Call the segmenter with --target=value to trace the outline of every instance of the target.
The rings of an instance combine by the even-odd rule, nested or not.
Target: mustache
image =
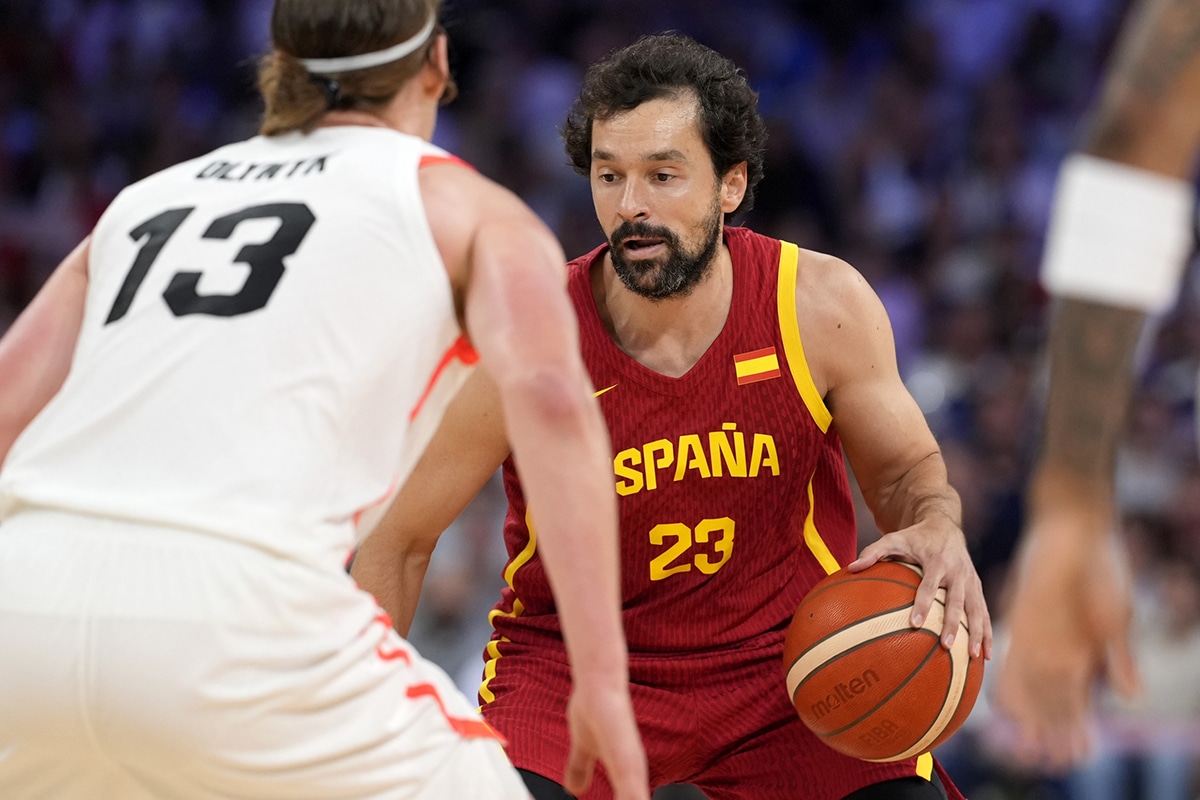
[[[612,233],[610,237],[610,243],[614,248],[629,238],[661,238],[672,244],[676,243],[676,236],[670,229],[641,221],[624,221]]]

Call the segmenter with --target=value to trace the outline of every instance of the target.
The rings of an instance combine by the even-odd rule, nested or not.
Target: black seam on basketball
[[[876,576],[867,576],[861,575],[855,580],[862,581],[868,581],[894,584],[916,589],[910,583],[895,579]],[[816,588],[803,598],[802,602],[834,588],[843,585],[845,581],[821,586]]]
[[[835,661],[868,645],[898,634],[907,633],[914,633],[932,636],[937,640],[937,635],[932,632],[922,628],[908,628],[904,629],[890,630],[876,637],[862,641],[852,647],[839,651],[832,657],[818,664],[811,669],[806,677],[799,682],[792,694],[792,700],[794,705],[796,693],[816,674],[826,666]],[[789,665],[788,672],[793,667],[797,661],[813,648],[809,648]],[[843,631],[853,626],[847,626]],[[922,664],[928,660],[928,655]]]
[[[933,724],[936,724],[938,718],[944,710],[950,697],[951,690],[954,684],[954,662],[953,655],[949,653],[951,662],[951,668],[947,677],[947,682],[942,694],[942,704],[937,715],[934,719],[929,728],[918,738],[918,742],[927,735],[932,728]],[[881,760],[893,760],[905,750],[900,750]],[[943,726],[942,730],[938,732],[937,736],[940,736],[953,717],[953,713],[946,719],[946,725]],[[962,693],[960,692],[957,703],[961,705],[962,697]],[[917,742],[914,742],[910,747],[914,746]],[[955,710],[957,712],[957,704]]]
[[[888,614],[890,614],[907,607],[911,607],[913,603],[907,603],[883,610],[869,616],[860,617],[839,629],[813,642],[795,659],[787,666],[789,671],[802,656],[827,640],[850,628]],[[916,627],[911,630],[919,630]]]
[[[825,733],[817,734],[822,738],[827,738],[839,735],[861,723],[865,719],[870,716],[889,701],[909,683],[921,670],[928,662],[939,648],[939,643],[935,642],[923,660],[913,669],[905,680],[897,686],[874,706],[852,722],[839,729]],[[911,742],[905,749],[912,746]]]

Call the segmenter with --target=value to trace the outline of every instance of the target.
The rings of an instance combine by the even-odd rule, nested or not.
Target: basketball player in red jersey
[[[945,642],[966,614],[972,654],[986,657],[991,647],[990,621],[959,523],[959,506],[935,441],[897,372],[889,323],[881,303],[858,273],[842,261],[740,228],[725,228],[727,218],[750,207],[762,170],[764,130],[748,80],[729,60],[681,35],[647,37],[592,66],[565,129],[567,151],[576,169],[588,177],[607,244],[569,264],[569,290],[580,318],[583,352],[612,436],[622,529],[623,597],[633,699],[648,754],[651,784],[693,783],[714,800],[803,797],[815,800],[961,797],[929,755],[894,763],[869,763],[838,755],[801,724],[784,689],[781,660],[784,632],[801,598],[821,577],[846,565],[859,569],[886,556],[922,564],[925,571],[914,616],[926,615],[938,588],[947,589]],[[537,800],[565,797],[561,767],[569,732],[565,716],[568,667],[551,587],[539,555],[540,510],[526,501],[510,458],[503,467],[508,498],[506,591],[494,609],[481,697],[485,717],[510,740],[510,754]],[[424,562],[437,534],[509,453],[493,388],[475,379],[463,391],[395,508],[402,509],[360,553],[355,574],[407,630]],[[843,454],[848,456],[884,537],[856,557],[856,530]],[[611,798],[607,782],[599,775],[584,799]]]

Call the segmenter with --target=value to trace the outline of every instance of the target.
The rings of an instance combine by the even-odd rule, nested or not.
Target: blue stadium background
[[[1057,166],[1074,140],[1128,2],[1122,0],[536,0],[451,0],[445,13],[461,95],[442,115],[435,140],[521,194],[554,227],[571,257],[601,242],[586,182],[567,167],[557,133],[586,64],[643,33],[679,29],[731,56],[747,70],[770,125],[769,156],[757,206],[743,221],[763,232],[834,253],[861,269],[883,299],[895,328],[900,369],[944,447],[953,482],[963,496],[966,531],[1002,636],[1005,577],[1022,519],[1023,491],[1036,438],[1044,371],[1040,355],[1048,305],[1035,276]],[[7,326],[125,183],[254,131],[260,107],[254,89],[254,59],[265,50],[271,0],[4,0],[0,5],[0,332]],[[1200,483],[1194,443],[1195,369],[1200,350],[1200,291],[1193,277],[1177,309],[1159,320],[1146,339],[1144,375],[1120,461],[1119,491],[1137,574],[1140,650],[1150,689],[1140,709],[1128,709],[1104,698],[1100,756],[1068,778],[1051,780],[1006,769],[1005,730],[983,698],[964,731],[938,753],[973,800],[1048,798],[1180,800],[1197,796],[1194,772],[1200,743]],[[487,632],[484,612],[496,595],[503,553],[498,534],[501,495],[493,484],[444,539],[434,560],[413,640],[473,694]],[[686,789],[669,789],[661,797],[693,797]],[[863,543],[875,535],[863,513]]]

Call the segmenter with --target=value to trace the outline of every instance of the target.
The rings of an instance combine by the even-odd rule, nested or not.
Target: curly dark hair
[[[748,183],[742,203],[725,220],[753,208],[755,188],[763,174],[766,128],[757,107],[758,95],[750,86],[746,74],[726,57],[682,34],[670,32],[640,37],[635,43],[612,53],[588,69],[581,89],[562,130],[566,152],[573,168],[584,177],[590,175],[593,121],[605,120],[654,99],[674,97],[691,90],[698,96],[701,112],[701,133],[718,177],[742,161],[747,163]]]

